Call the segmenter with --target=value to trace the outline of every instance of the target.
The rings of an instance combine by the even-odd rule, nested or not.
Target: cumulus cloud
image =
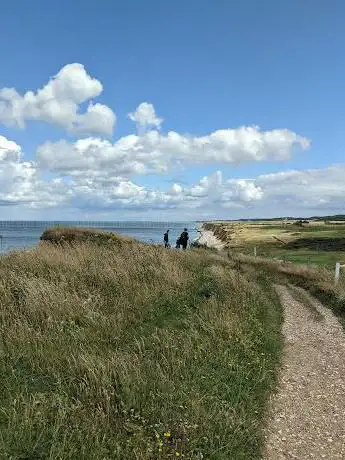
[[[93,147],[99,154],[100,140],[96,140],[92,148],[89,139],[80,140],[78,146],[82,153],[71,151],[70,156],[67,178],[59,177],[49,180],[44,180],[36,163],[23,160],[21,146],[1,135],[0,140],[0,206],[23,204],[34,208],[63,206],[70,209],[101,211],[124,210],[144,211],[151,210],[175,210],[179,212],[185,212],[196,217],[208,211],[217,212],[220,216],[232,215],[234,209],[242,209],[244,217],[249,210],[256,210],[258,215],[262,215],[274,207],[279,213],[293,210],[297,213],[303,214],[312,210],[326,211],[343,208],[343,198],[345,194],[345,164],[322,169],[313,169],[302,171],[291,171],[260,175],[251,179],[239,178],[224,179],[221,170],[203,177],[196,183],[189,185],[174,183],[170,188],[150,187],[139,185],[129,178],[119,172],[121,167],[116,174],[110,174],[102,162],[108,163],[108,157],[99,158],[91,152]],[[85,147],[91,148],[86,168],[87,174],[83,171],[84,163]],[[110,149],[108,141],[103,141]],[[42,152],[42,161],[44,161],[44,152]]]
[[[77,176],[87,175],[89,177],[109,174],[114,175],[130,176],[138,174],[161,173],[166,170],[166,166],[159,162],[157,158],[148,156],[144,158],[138,153],[137,155],[131,148],[131,142],[130,135],[117,143],[113,144],[106,140],[97,138],[92,138],[82,139],[72,144],[64,140],[55,143],[51,142],[47,142],[39,147],[37,151],[37,160],[40,166],[53,172],[57,172],[64,175]]]
[[[6,137],[0,135],[0,161],[17,161],[20,159],[22,154],[21,147],[13,141],[8,140]]]
[[[224,179],[220,171],[202,178],[196,184],[189,186],[175,184],[168,190],[156,190],[138,186],[126,178],[91,179],[83,193],[78,195],[79,201],[82,197],[85,204],[93,197],[97,196],[97,206],[109,208],[115,207],[142,209],[177,209],[184,210],[192,209],[195,216],[206,210],[216,210],[223,215],[227,215],[228,210],[241,208],[244,214],[249,210],[257,209],[258,215],[269,214],[272,206],[280,213],[289,209],[301,214],[314,210],[323,210],[342,209],[345,192],[345,164],[322,169],[299,171],[292,171],[259,176],[253,179]],[[77,179],[76,183],[85,185],[84,180]],[[87,189],[87,195],[83,195]]]
[[[176,208],[183,198],[182,194],[176,194],[167,192],[162,190],[152,189],[137,185],[125,178],[119,177],[115,177],[110,179],[96,178],[91,180],[79,179],[74,180],[72,184],[73,196],[72,201],[74,206],[83,209],[102,210],[125,209],[143,211],[147,210]]]
[[[279,161],[287,160],[295,149],[306,150],[311,142],[306,138],[286,129],[280,130],[262,131],[257,127],[240,127],[242,128],[216,131],[206,136],[184,136],[172,131],[166,134],[154,130],[138,135],[129,135],[121,138],[114,143],[98,138],[87,138],[71,144],[63,140],[56,143],[48,142],[38,148],[37,157],[39,163],[42,167],[52,171],[75,175],[87,171],[94,172],[98,170],[106,170],[113,173],[129,176],[139,174],[159,174],[166,173],[169,168],[179,166],[183,164],[201,164],[205,163],[222,164],[228,163],[237,164],[253,161],[259,162],[272,160]]]
[[[101,133],[111,136],[116,119],[115,115],[110,108],[102,104],[93,104],[91,100],[101,94],[103,90],[101,82],[89,75],[82,64],[74,63],[65,66],[42,88],[35,91],[28,91],[23,95],[19,94],[14,88],[6,88],[0,89],[0,122],[7,126],[23,128],[28,120],[42,121],[58,125],[73,133]],[[85,113],[79,113],[79,104],[89,101],[88,107]]]
[[[90,206],[94,209],[133,209],[137,210],[158,209],[175,209],[191,213],[196,216],[206,210],[219,212],[222,216],[234,209],[241,209],[245,217],[247,210],[257,210],[258,215],[269,214],[272,207],[281,213],[288,210],[303,213],[313,210],[330,210],[343,208],[343,198],[345,194],[345,183],[343,179],[345,172],[345,164],[317,170],[292,171],[267,175],[262,175],[252,179],[224,179],[220,170],[208,176],[203,177],[195,184],[188,186],[176,184],[166,190],[149,188],[137,185],[127,178],[119,177],[94,177],[86,179],[82,177],[74,178],[70,185],[74,206],[86,208]]]
[[[343,209],[344,205],[345,187],[345,165],[338,165],[320,169],[313,169],[302,171],[294,170],[272,174],[261,175],[255,181],[256,185],[262,188],[266,202],[274,204],[291,209],[296,208],[323,209]]]
[[[294,171],[263,175],[253,178],[224,178],[221,170],[203,177],[194,184],[186,185],[175,183],[169,188],[147,187],[136,184],[133,178],[139,175],[162,175],[172,169],[200,165],[242,164],[248,162],[287,161],[294,152],[309,149],[310,140],[288,129],[261,130],[258,126],[245,126],[218,130],[202,136],[184,135],[171,131],[164,133],[160,131],[163,119],[157,116],[154,105],[143,101],[129,117],[137,126],[137,133],[124,136],[114,142],[98,137],[89,137],[72,142],[61,140],[57,142],[47,142],[38,147],[35,161],[25,161],[20,145],[0,135],[0,205],[13,205],[22,204],[32,207],[47,207],[62,206],[84,210],[111,210],[115,209],[144,210],[155,210],[174,209],[187,212],[204,213],[208,208],[220,213],[231,212],[231,208],[257,209],[260,214],[273,205],[278,209],[333,209],[341,207],[345,190],[345,165],[316,170]],[[102,83],[88,74],[82,64],[69,64],[61,69],[45,86],[35,92],[29,91],[22,96],[13,88],[0,89],[0,121],[8,126],[24,127],[27,120],[38,120],[56,124],[74,133],[112,134],[116,116],[109,107],[92,101],[103,92]],[[54,179],[44,180],[46,170],[53,174]],[[89,104],[84,112],[80,112],[80,104]]]
[[[59,178],[49,181],[43,181],[40,177],[39,172],[32,162],[23,161],[21,147],[14,142],[9,140],[3,136],[0,136],[0,206],[7,206],[25,204],[31,207],[46,207],[55,206],[64,202],[68,199],[69,192],[66,188],[63,180]]]
[[[90,207],[94,209],[179,209],[188,208],[203,209],[210,208],[252,207],[271,202],[287,204],[295,202],[299,206],[315,205],[330,206],[338,200],[338,194],[344,192],[337,170],[296,172],[260,176],[254,179],[224,179],[220,171],[202,178],[194,184],[187,186],[175,183],[169,189],[149,188],[135,184],[132,178],[138,175],[162,175],[172,169],[209,164],[217,165],[288,160],[294,152],[309,149],[310,140],[288,129],[261,130],[258,126],[245,126],[218,130],[202,136],[185,135],[172,131],[165,133],[160,131],[163,119],[159,117],[151,103],[143,102],[128,117],[137,124],[137,133],[124,136],[114,142],[98,137],[89,137],[72,142],[61,140],[57,142],[47,142],[38,147],[35,161],[24,161],[21,146],[0,135],[0,204],[24,203],[31,207],[64,205],[84,209]],[[72,133],[111,134],[116,120],[115,114],[108,106],[92,101],[104,91],[101,82],[88,74],[83,65],[75,63],[66,65],[40,89],[20,94],[13,88],[0,88],[0,123],[21,128],[30,120],[43,121],[61,126]],[[49,181],[42,178],[47,170],[56,177]],[[319,189],[321,183],[325,189]]]
[[[199,182],[190,186],[184,186],[176,183],[166,190],[159,188],[150,188],[137,185],[127,177],[121,176],[119,172],[115,175],[108,174],[106,168],[100,169],[102,165],[102,158],[95,169],[93,174],[88,173],[94,166],[94,156],[91,156],[87,174],[83,174],[79,164],[80,156],[70,156],[70,163],[71,171],[75,168],[76,174],[69,175],[67,179],[59,177],[51,180],[44,180],[38,167],[34,161],[23,161],[21,147],[1,135],[0,140],[0,206],[24,204],[32,208],[62,206],[83,209],[101,210],[126,209],[138,210],[198,208],[215,203],[222,203],[226,192],[229,188],[228,181],[224,182],[220,170],[209,176],[202,177]],[[233,193],[233,201],[243,201],[242,195]],[[88,140],[80,140],[78,146],[83,152],[84,142],[89,146]],[[95,145],[99,147],[98,140]]]
[[[253,180],[238,179],[236,180],[230,180],[226,182],[224,192],[222,196],[222,201],[226,207],[231,207],[233,203],[243,203],[243,205],[259,201],[263,199],[265,195],[263,190],[261,186],[256,184]]]
[[[159,129],[164,119],[157,117],[154,106],[151,103],[143,102],[137,108],[135,112],[128,114],[129,118],[137,124],[138,130],[147,128],[148,127],[154,127]]]

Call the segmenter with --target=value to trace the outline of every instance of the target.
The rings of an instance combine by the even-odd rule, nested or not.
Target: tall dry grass
[[[286,284],[291,283],[308,291],[326,305],[331,308],[338,317],[345,328],[345,273],[343,268],[339,281],[335,284],[334,271],[323,267],[315,267],[287,262],[277,261],[260,257],[254,257],[242,254],[232,254],[228,253],[236,269],[258,280],[264,279],[272,283],[281,283]]]
[[[0,459],[139,459],[180,458],[191,459],[260,459],[263,420],[267,397],[274,383],[280,348],[280,308],[276,297],[269,286],[233,269],[231,263],[218,255],[201,250],[193,250],[182,254],[147,245],[126,242],[110,247],[87,243],[64,247],[44,244],[32,251],[13,253],[0,259],[0,381]]]

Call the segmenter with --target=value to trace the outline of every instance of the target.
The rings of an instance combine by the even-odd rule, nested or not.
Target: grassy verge
[[[330,307],[338,317],[345,329],[345,277],[343,273],[338,284],[334,284],[334,272],[325,268],[312,267],[305,265],[300,265],[271,260],[259,257],[254,257],[241,254],[232,254],[233,263],[241,272],[245,273],[249,276],[254,276],[265,278],[269,282],[273,283],[292,284],[306,290],[319,299],[326,306]]]
[[[259,459],[263,440],[261,432],[267,398],[274,385],[281,344],[281,313],[278,299],[266,280],[256,280],[248,273],[240,273],[233,268],[233,262],[199,248],[183,254],[125,240],[120,243],[115,245],[82,243],[73,246],[44,244],[32,251],[14,253],[0,259],[0,380],[0,453],[5,459],[141,459],[179,458],[192,459]]]
[[[326,251],[306,249],[293,249],[282,247],[282,245],[274,244],[266,245],[268,244],[262,244],[257,246],[257,255],[267,258],[275,259],[288,262],[292,262],[298,264],[313,266],[325,267],[329,269],[334,269],[336,261],[345,263],[345,255],[344,251]],[[253,255],[254,251],[254,244],[250,245],[249,244],[237,251],[247,255]]]

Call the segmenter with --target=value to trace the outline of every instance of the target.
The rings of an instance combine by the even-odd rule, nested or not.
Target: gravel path
[[[284,308],[284,322],[283,329],[285,344],[278,393],[271,398],[271,414],[266,431],[266,451],[263,459],[269,460],[290,459],[345,459],[345,334],[332,312],[313,298],[312,305],[322,316],[313,314],[310,305],[306,306],[295,300],[287,286],[278,286],[277,290]]]

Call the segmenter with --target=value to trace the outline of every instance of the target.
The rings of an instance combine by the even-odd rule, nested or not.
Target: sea
[[[37,245],[43,232],[47,229],[55,226],[59,226],[83,228],[91,228],[126,235],[141,241],[153,244],[163,244],[163,234],[169,228],[169,237],[172,247],[183,230],[187,227],[190,237],[190,241],[195,240],[198,235],[197,230],[199,225],[195,222],[175,222],[135,221],[36,221],[0,221],[0,253],[6,253],[15,250],[31,248]]]

